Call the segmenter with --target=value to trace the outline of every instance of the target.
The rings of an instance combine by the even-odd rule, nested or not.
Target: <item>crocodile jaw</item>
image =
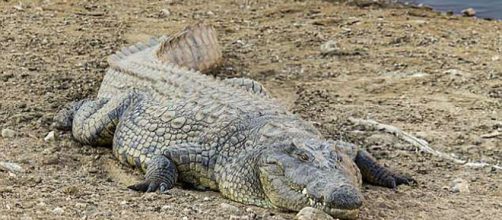
[[[335,218],[342,219],[358,219],[360,210],[359,208],[351,209],[346,209],[334,208],[330,207],[325,203],[317,202],[313,199],[308,197],[306,188],[305,187],[303,191],[302,189],[302,194],[306,196],[308,199],[310,207],[315,208],[321,210]]]
[[[358,219],[359,215],[359,209],[346,210],[346,209],[327,208],[324,208],[323,211],[336,218],[343,219]]]

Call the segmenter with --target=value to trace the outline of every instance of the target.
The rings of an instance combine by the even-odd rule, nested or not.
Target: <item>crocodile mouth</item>
[[[278,208],[288,209],[292,211],[299,211],[305,207],[310,207],[318,209],[330,215],[335,218],[340,219],[358,219],[360,210],[359,206],[352,208],[343,208],[335,207],[336,204],[324,201],[323,202],[323,198],[319,199],[314,197],[309,194],[306,186],[283,180],[284,186],[288,186],[288,190],[282,191],[289,196],[284,196],[280,199],[283,201],[288,200],[293,203],[288,203],[290,207],[285,207],[283,206]],[[282,205],[275,204],[276,207]],[[285,177],[281,175],[280,177]],[[274,202],[271,203],[274,204]]]

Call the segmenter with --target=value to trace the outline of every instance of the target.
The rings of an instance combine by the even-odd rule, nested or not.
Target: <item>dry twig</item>
[[[424,152],[426,152],[438,157],[452,161],[457,164],[461,164],[468,167],[478,168],[487,167],[491,167],[497,169],[502,169],[502,166],[490,164],[482,162],[469,162],[465,160],[459,159],[443,152],[435,150],[429,146],[428,142],[422,139],[416,137],[407,133],[396,127],[389,125],[380,123],[373,120],[356,119],[356,118],[349,117],[348,120],[352,123],[356,125],[360,125],[369,130],[376,130],[381,131],[392,134],[395,136],[419,149]]]

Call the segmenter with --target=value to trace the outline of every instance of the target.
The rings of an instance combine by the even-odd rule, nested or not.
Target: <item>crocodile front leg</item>
[[[347,142],[341,141],[332,141],[333,145],[340,151],[344,154],[349,156],[355,163],[359,169],[362,176],[362,178],[365,182],[373,184],[390,188],[395,188],[399,185],[404,184],[408,185],[416,182],[413,178],[404,176],[393,171],[379,164],[375,158],[371,154],[364,150],[360,149],[355,145]]]
[[[367,152],[363,150],[359,150],[356,156],[355,161],[361,172],[364,181],[369,183],[386,187],[391,188],[397,188],[395,187],[402,184],[406,184],[408,185],[417,182],[413,179],[397,173],[381,165]]]

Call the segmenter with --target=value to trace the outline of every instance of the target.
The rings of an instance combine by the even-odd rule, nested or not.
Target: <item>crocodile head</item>
[[[357,218],[362,203],[363,197],[359,190],[362,181],[359,170],[351,159],[331,142],[319,140],[311,140],[298,140],[280,143],[270,147],[264,151],[258,164],[258,174],[263,191],[272,206],[281,209],[296,211],[308,206],[320,209],[337,218],[350,219]]]

